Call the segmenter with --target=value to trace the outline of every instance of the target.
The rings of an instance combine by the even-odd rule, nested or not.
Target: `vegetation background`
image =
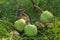
[[[47,10],[53,13],[54,15],[58,20],[59,21],[56,20],[55,22],[57,23],[55,25],[56,27],[52,29],[46,29],[40,30],[39,34],[35,37],[29,37],[25,36],[24,38],[22,35],[22,37],[14,35],[16,36],[12,37],[11,36],[9,33],[12,29],[13,31],[13,27],[12,24],[14,24],[14,23],[17,19],[17,9],[19,8],[23,8],[28,15],[29,15],[31,19],[31,23],[35,23],[33,22],[37,19],[36,18],[40,17],[39,16],[38,17],[39,13],[36,13],[34,10],[31,0],[0,0],[0,38],[5,38],[10,37],[10,40],[12,38],[14,40],[24,40],[22,39],[27,40],[60,40],[60,23],[59,25],[60,21],[59,22],[60,18],[60,0],[34,0],[34,1],[38,6],[44,10]],[[52,31],[51,32],[51,30],[52,30]]]

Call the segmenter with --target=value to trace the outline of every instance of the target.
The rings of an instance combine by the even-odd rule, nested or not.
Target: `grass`
[[[60,3],[60,0],[39,0],[36,2],[39,7],[41,7],[43,10],[47,10],[53,13],[55,17],[58,18],[54,21],[55,27],[51,29],[48,28],[40,28],[40,29],[38,29],[38,33],[37,36],[34,37],[27,37],[27,36],[25,36],[24,35],[22,36],[20,35],[19,37],[18,35],[15,35],[11,37],[11,35],[9,34],[10,32],[11,31],[14,30],[14,22],[17,20],[17,11],[16,11],[18,7],[23,8],[25,11],[30,17],[31,18],[31,24],[33,24],[36,21],[36,18],[40,17],[38,16],[39,14],[35,12],[34,8],[34,9],[30,0],[21,0],[19,1],[19,0],[10,0],[8,1],[8,0],[0,0],[0,40],[3,40],[4,39],[5,40],[6,39],[6,40],[11,40],[12,37],[12,40],[60,40],[60,20],[59,19],[60,19],[60,12],[59,12],[59,9],[60,9],[59,5],[60,6],[59,2]],[[18,4],[17,2],[19,2]],[[58,19],[58,20],[57,20]],[[55,23],[56,23],[56,24]]]

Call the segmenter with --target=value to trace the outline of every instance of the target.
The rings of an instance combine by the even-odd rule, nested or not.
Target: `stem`
[[[36,12],[41,13],[39,12],[43,12],[43,11],[39,6],[35,4],[33,0],[31,0],[31,1]]]

